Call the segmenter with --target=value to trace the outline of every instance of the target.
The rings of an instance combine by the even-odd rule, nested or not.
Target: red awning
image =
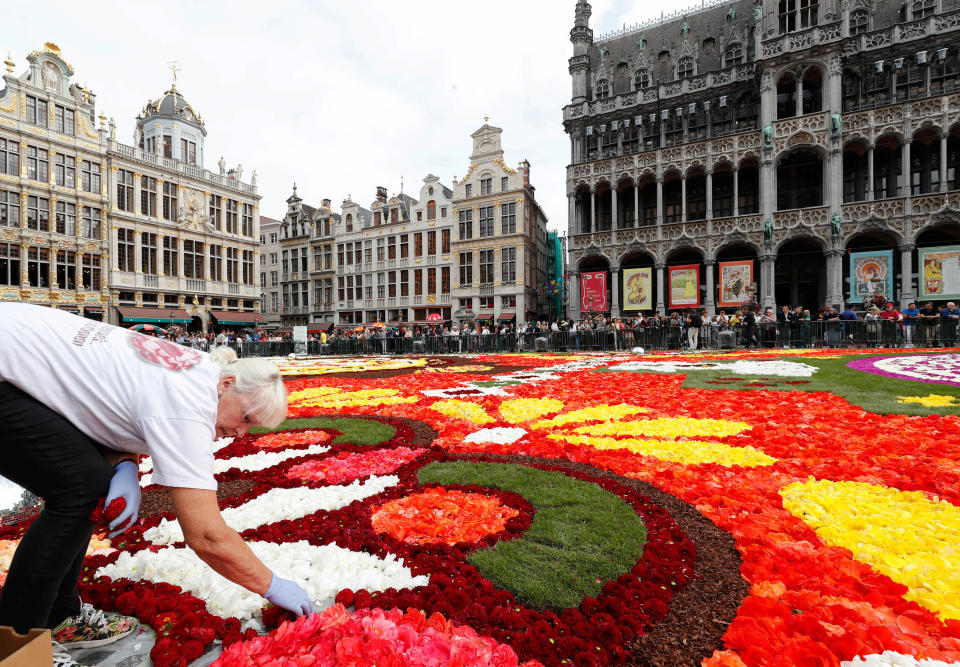
[[[499,316],[498,321],[502,322],[506,322],[513,321],[517,318],[515,313],[501,313],[500,318]]]
[[[118,306],[117,309],[125,323],[191,324],[192,320],[192,316],[182,309],[172,308],[155,308]],[[92,312],[92,309],[86,308],[87,312]]]
[[[294,330],[290,327],[281,327],[276,329],[275,333],[281,334],[286,333],[292,333]]]
[[[216,310],[211,310],[210,313],[216,320],[219,325],[228,325],[253,326],[265,322],[260,313],[250,312],[240,312]]]
[[[312,323],[308,325],[308,333],[316,333],[325,332],[331,327],[333,323],[328,323],[320,322],[318,323]]]
[[[477,321],[491,321],[494,319],[494,315],[491,313],[487,314],[483,314],[477,315],[474,319]]]

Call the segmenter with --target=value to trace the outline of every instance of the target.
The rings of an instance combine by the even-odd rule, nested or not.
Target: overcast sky
[[[472,147],[470,136],[489,114],[491,124],[502,128],[506,164],[513,166],[525,158],[532,164],[532,182],[553,229],[566,231],[565,168],[569,161],[569,143],[562,129],[562,107],[570,101],[571,85],[566,63],[573,50],[568,36],[573,23],[575,0],[487,0],[483,2],[360,0],[221,2],[169,0],[159,3],[101,1],[84,3],[56,1],[39,10],[29,2],[3,2],[0,11],[4,40],[2,54],[11,51],[18,76],[26,70],[26,55],[50,40],[61,47],[63,58],[75,68],[74,82],[86,83],[97,95],[98,111],[116,119],[118,140],[132,145],[134,120],[148,99],[158,98],[172,81],[168,61],[179,62],[178,88],[206,122],[206,168],[216,171],[221,154],[229,165],[243,164],[245,182],[256,168],[263,216],[282,218],[293,181],[306,202],[317,206],[322,198],[332,199],[335,212],[347,196],[368,207],[379,184],[395,194],[404,178],[404,191],[416,196],[427,173],[437,174],[446,185],[466,172]],[[647,4],[630,0],[594,0],[591,26],[597,35],[691,3],[675,0]]]

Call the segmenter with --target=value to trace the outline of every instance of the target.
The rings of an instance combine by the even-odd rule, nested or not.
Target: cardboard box
[[[0,667],[47,667],[52,665],[52,637],[49,629],[32,629],[25,635],[21,635],[11,628],[6,626],[0,626]]]

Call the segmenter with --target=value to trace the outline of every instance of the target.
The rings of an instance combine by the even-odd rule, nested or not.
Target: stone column
[[[706,275],[706,296],[704,306],[707,310],[708,314],[712,316],[715,314],[715,277],[714,273],[716,264],[715,260],[705,260],[703,264]]]
[[[940,141],[939,168],[940,182],[939,192],[947,192],[948,188],[947,173],[947,134],[942,134]]]
[[[712,170],[706,170],[706,220],[712,220],[713,216],[713,193]]]
[[[133,191],[133,214],[145,214],[141,209],[142,199],[139,195],[138,197],[142,184],[141,180],[142,174],[134,172]]]
[[[910,155],[911,151],[910,148],[911,144],[910,140],[905,140],[902,145],[901,154],[901,170],[903,177],[903,191],[898,194],[906,199],[905,208],[905,214],[911,213],[910,209],[911,205],[912,189],[911,166]]]
[[[765,248],[766,254],[761,256],[761,277],[762,283],[761,288],[762,296],[761,305],[764,309],[775,307],[775,287],[774,283],[775,269],[775,254],[773,254],[772,247]]]
[[[664,295],[665,291],[664,279],[665,271],[665,264],[661,263],[656,263],[655,266],[657,282],[656,297],[656,311],[663,313],[665,309]]]
[[[611,307],[611,317],[620,317],[619,291],[619,268],[613,267],[610,270]]]
[[[568,273],[570,283],[568,297],[568,312],[571,319],[577,320],[581,319],[581,313],[580,308],[581,302],[580,297],[579,270],[570,270]]]
[[[657,175],[657,210],[656,225],[660,228],[663,224],[664,215],[663,194],[663,179],[662,175]]]
[[[133,272],[136,274],[142,274],[142,262],[141,258],[142,248],[142,236],[143,232],[136,230],[134,232],[134,240],[135,244],[133,262]]]
[[[591,221],[591,232],[597,232],[596,221],[596,197],[595,186],[592,186],[590,190],[591,198],[590,223]]]
[[[733,216],[735,217],[739,216],[738,193],[739,189],[738,185],[739,179],[739,171],[736,166],[733,171]]]
[[[21,243],[20,250],[20,255],[21,261],[20,265],[21,269],[21,287],[29,287],[29,273],[28,269],[29,255],[29,246]]]
[[[568,229],[570,234],[579,233],[580,229],[576,217],[576,203],[575,194],[568,194]]]
[[[616,185],[611,186],[611,229],[616,230],[618,227],[618,194]]]
[[[686,224],[687,220],[687,179],[685,171],[681,178],[681,186],[682,200],[681,204],[682,208],[681,215],[681,222]]]
[[[640,213],[639,206],[639,183],[635,179],[634,184],[634,216],[633,227],[639,227],[639,217]]]
[[[866,199],[869,201],[874,201],[875,197],[874,188],[874,171],[875,167],[874,162],[874,150],[872,146],[868,146],[867,151],[867,165],[868,169],[866,189]]]
[[[843,252],[841,248],[834,248],[827,251],[826,256],[827,286],[826,305],[836,306],[841,305],[843,301],[842,280],[842,265],[840,264]]]
[[[913,265],[912,256],[915,246],[906,244],[898,247],[901,253],[901,290],[900,305],[901,309],[906,307],[908,303],[916,299],[913,288],[912,276],[913,272]]]
[[[157,234],[157,274],[161,277],[165,275],[164,270],[164,240],[165,236],[161,234]]]

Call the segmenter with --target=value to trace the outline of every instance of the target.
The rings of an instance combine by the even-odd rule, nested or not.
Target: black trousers
[[[107,494],[114,469],[104,458],[98,445],[60,415],[10,383],[0,382],[0,424],[5,425],[0,440],[0,474],[44,499],[44,508],[25,534],[14,555],[0,598],[0,625],[12,626],[22,634],[32,628],[53,628],[67,617],[79,613],[80,603],[76,588],[88,544],[94,528],[88,517],[99,499]]]

